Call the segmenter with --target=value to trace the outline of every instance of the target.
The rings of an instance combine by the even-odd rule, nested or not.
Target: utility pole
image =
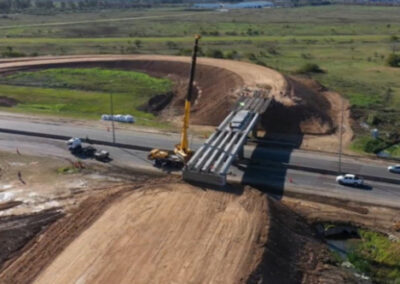
[[[341,174],[342,172],[342,139],[343,129],[344,111],[344,100],[342,97],[341,112],[340,130],[339,139],[339,164],[338,173]]]
[[[115,143],[115,134],[114,119],[113,102],[112,92],[110,92],[110,108],[111,116],[112,120],[111,118],[112,128],[112,138],[113,138],[112,142]]]

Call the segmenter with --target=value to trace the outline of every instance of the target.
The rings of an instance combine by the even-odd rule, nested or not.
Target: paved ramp
[[[249,95],[240,97],[234,109],[223,121],[216,129],[215,131],[188,162],[183,171],[183,178],[189,181],[193,181],[222,186],[226,185],[226,177],[229,169],[236,157],[240,156],[246,143],[249,134],[257,124],[261,114],[265,112],[271,101],[269,97],[257,91]]]

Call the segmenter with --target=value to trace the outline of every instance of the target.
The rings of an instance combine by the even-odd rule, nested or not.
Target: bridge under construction
[[[233,162],[242,155],[244,146],[250,133],[257,125],[261,114],[265,112],[270,104],[271,100],[267,95],[259,91],[255,91],[249,95],[240,97],[235,107],[216,129],[216,130],[196,152],[187,163],[183,170],[183,178],[188,181],[192,181],[221,186],[225,186],[229,169]]]

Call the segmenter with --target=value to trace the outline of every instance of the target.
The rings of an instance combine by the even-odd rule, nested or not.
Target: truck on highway
[[[363,186],[364,184],[364,180],[359,177],[353,174],[343,174],[345,175],[341,175],[337,176],[336,180],[339,184],[344,185],[359,186]]]
[[[71,153],[77,153],[81,151],[82,149],[82,142],[80,138],[73,137],[66,141],[68,149]]]
[[[250,112],[246,110],[240,110],[235,114],[230,123],[230,128],[235,131],[237,131],[241,129],[246,123],[250,116]]]
[[[84,147],[80,138],[73,137],[66,142],[68,147],[68,149],[72,154],[81,156],[85,158],[94,158],[99,161],[106,162],[110,160],[109,153],[108,151],[102,150],[98,150],[94,147],[89,145],[89,146]]]

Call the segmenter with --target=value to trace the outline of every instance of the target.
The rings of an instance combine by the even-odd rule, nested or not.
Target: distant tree
[[[399,37],[395,35],[391,35],[390,40],[391,42],[395,42],[399,41]]]
[[[306,63],[297,70],[297,73],[305,74],[308,73],[324,73],[326,72],[317,65],[318,64],[312,63]]]
[[[228,59],[237,59],[238,57],[239,56],[237,51],[235,50],[230,50],[232,51],[228,51],[225,56]]]
[[[142,41],[138,39],[137,38],[134,42],[136,47],[139,48],[142,46]]]
[[[26,9],[31,7],[31,0],[14,0],[13,3],[15,9],[19,10]]]
[[[207,50],[206,55],[207,57],[220,58],[224,58],[223,52],[221,50],[215,49],[210,49],[212,50]]]
[[[6,49],[6,51],[2,52],[1,55],[3,57],[22,57],[27,56],[24,53],[15,51],[14,52],[13,47],[9,46],[7,46]]]
[[[50,9],[54,8],[54,4],[52,0],[38,0],[35,2],[35,6],[38,8],[43,9]]]
[[[177,46],[176,42],[171,41],[167,41],[166,44],[166,45],[168,48],[169,49],[176,49],[177,47]]]
[[[0,0],[0,11],[7,12],[9,12],[11,10],[12,4],[11,0]]]
[[[384,149],[388,147],[387,143],[384,140],[380,139],[373,139],[375,140],[370,140],[366,143],[364,147],[364,151],[368,153],[377,153]]]
[[[276,48],[277,47],[271,46],[269,47],[268,47],[267,51],[272,55],[277,55],[279,54]]]
[[[254,61],[258,60],[257,59],[256,55],[253,53],[247,53],[246,56],[249,60]]]
[[[67,2],[70,9],[75,10],[76,10],[77,6],[75,2],[69,1],[71,2]]]
[[[386,60],[386,64],[391,67],[400,67],[400,55],[398,54],[393,53],[389,55]]]

